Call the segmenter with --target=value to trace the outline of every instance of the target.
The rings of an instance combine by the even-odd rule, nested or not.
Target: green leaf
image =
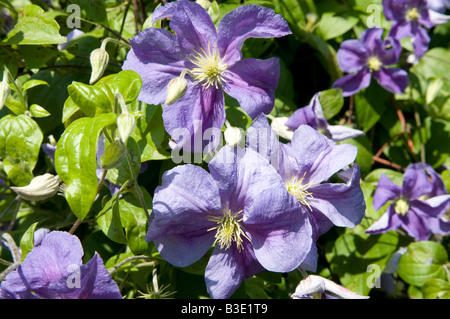
[[[368,271],[369,265],[375,265],[379,267],[380,275],[391,255],[397,250],[399,242],[399,233],[392,231],[377,235],[346,233],[339,236],[335,242],[333,248],[325,255],[330,264],[332,272],[338,276],[342,284],[349,289],[361,295],[368,295],[371,289],[369,283],[373,285],[373,278],[368,277],[376,274],[372,271]]]
[[[358,124],[358,127],[360,127],[366,132],[372,128],[380,119],[387,105],[389,105],[389,93],[382,88],[374,81],[372,81],[371,85],[365,90],[354,95],[355,107],[356,120]]]
[[[14,114],[18,115],[25,114],[25,113],[27,110],[26,106],[22,103],[18,101],[15,100],[10,96],[5,103],[5,106],[9,108]]]
[[[35,222],[28,228],[22,236],[20,243],[20,247],[22,255],[22,262],[23,262],[28,253],[34,248],[34,233],[38,222]]]
[[[94,117],[97,112],[97,107],[107,111],[112,111],[111,102],[107,94],[100,88],[96,86],[84,84],[84,83],[74,81],[68,88],[69,95],[73,101],[86,115],[90,117]]]
[[[426,281],[422,287],[422,290],[424,294],[424,298],[427,299],[450,299],[450,283],[447,281],[440,279],[434,278],[436,279],[431,279]]]
[[[107,237],[114,241],[118,243],[127,244],[127,239],[125,235],[121,221],[120,211],[119,196],[119,191],[107,202],[103,208],[99,213],[97,218],[97,222],[100,228]]]
[[[357,24],[359,20],[357,17],[349,15],[338,16],[333,12],[327,12],[322,15],[320,20],[319,25],[317,29],[318,33],[321,35],[322,39],[326,40],[326,41],[337,37],[345,33],[351,29]]]
[[[37,162],[40,149],[43,138],[43,134],[35,121],[29,117],[24,115],[12,116],[14,115],[8,115],[0,119],[0,156],[3,161],[3,167],[6,173],[13,183],[18,186],[27,186],[34,176],[32,172]]]
[[[118,92],[121,94],[124,99],[125,103],[130,103],[136,100],[139,94],[142,87],[142,81],[140,76],[135,72],[131,70],[125,70],[120,72],[112,79],[111,84],[112,89],[114,94]]]
[[[71,3],[78,5],[81,9],[81,16],[86,19],[94,22],[103,23],[107,23],[107,16],[104,1],[98,0],[72,0]]]
[[[321,105],[324,113],[324,117],[328,120],[332,118],[339,113],[342,108],[344,104],[344,99],[342,95],[342,89],[329,89],[320,92],[319,99]]]
[[[132,180],[133,175],[129,165],[128,161],[125,157],[119,166],[108,170],[106,177],[109,181],[116,185],[122,185],[129,180]],[[131,136],[127,140],[126,150],[131,160],[134,172],[134,176],[138,176],[140,170],[141,164],[141,154],[138,143]],[[105,150],[111,145],[105,140]]]
[[[356,159],[356,163],[360,166],[361,174],[363,178],[369,173],[372,167],[372,160],[373,156],[372,147],[371,143],[369,139],[366,135],[362,135],[355,138],[350,138],[345,140],[345,144],[352,144],[358,148]]]
[[[402,185],[403,181],[403,174],[400,172],[389,169],[385,169],[381,168],[380,169],[376,169],[372,171],[365,177],[365,181],[368,182],[374,183],[378,182],[379,179],[382,174],[384,174],[396,184],[400,186]]]
[[[445,263],[448,263],[448,256],[444,247],[436,242],[430,241],[412,242],[408,247],[408,251],[400,258],[398,266],[398,274],[404,281],[411,285],[422,287],[427,280],[435,278],[446,279]]]
[[[34,105],[31,105],[29,110],[31,114],[32,117],[40,118],[49,116],[51,115],[47,110],[40,106],[36,104],[32,104]]]
[[[59,33],[59,24],[53,19],[49,19],[45,17],[43,9],[36,5],[29,5],[19,12],[18,21],[12,30],[8,33],[6,37],[2,42],[5,44],[14,44],[29,45],[58,44],[66,42],[66,37],[61,36]]]
[[[65,196],[71,209],[78,218],[83,219],[86,217],[95,199],[97,191],[96,160],[96,155],[97,143],[101,130],[109,125],[115,124],[116,120],[116,115],[112,113],[103,113],[94,118],[83,117],[75,121],[68,126],[58,142],[55,153],[55,167],[60,177],[67,186],[65,192]]]
[[[22,85],[22,91],[24,92],[32,88],[40,85],[44,85],[48,86],[48,84],[46,81],[35,79],[31,79],[27,81]]]

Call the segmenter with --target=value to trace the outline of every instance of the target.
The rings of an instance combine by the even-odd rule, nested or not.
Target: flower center
[[[223,77],[224,73],[228,67],[228,64],[224,63],[216,46],[211,49],[211,47],[208,43],[208,53],[202,47],[201,52],[195,51],[191,58],[187,59],[197,67],[191,69],[189,73],[193,76],[196,82],[195,83],[200,83],[207,88],[214,86],[217,90],[219,84],[222,85],[222,81],[226,82]]]
[[[312,193],[310,193],[307,189],[314,183],[310,182],[306,184],[302,184],[305,177],[306,171],[303,176],[299,179],[296,177],[292,177],[290,181],[286,183],[286,187],[287,191],[296,197],[300,203],[306,206],[312,211],[312,210],[308,202],[308,199],[313,198]]]
[[[370,71],[377,71],[381,68],[382,64],[382,62],[376,57],[370,57],[367,62],[367,63],[369,67]]]
[[[215,239],[216,237],[216,243],[218,243],[223,250],[223,248],[227,249],[230,248],[233,242],[235,242],[239,252],[241,252],[243,245],[243,237],[249,240],[251,239],[244,233],[241,227],[240,222],[243,220],[238,218],[242,210],[234,215],[232,215],[230,210],[224,207],[223,212],[223,216],[208,216],[208,220],[215,222],[219,225],[209,229],[207,231],[216,230]]]
[[[408,212],[409,208],[409,206],[408,202],[404,199],[401,198],[397,200],[395,204],[395,208],[394,208],[396,213],[400,215],[404,215]]]
[[[410,21],[417,21],[419,19],[420,15],[417,9],[418,8],[412,8],[408,10],[406,14],[406,19]]]

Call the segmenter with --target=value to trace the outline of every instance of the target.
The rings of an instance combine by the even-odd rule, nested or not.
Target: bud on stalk
[[[109,56],[107,52],[104,48],[97,48],[91,52],[90,59],[90,61],[92,69],[90,81],[90,84],[92,84],[102,77],[103,74],[108,64],[109,60]]]
[[[11,187],[11,189],[17,193],[21,197],[26,200],[35,201],[39,201],[44,200],[53,196],[58,192],[60,183],[62,182],[59,176],[47,173],[43,175],[37,176],[31,181],[29,185],[22,187]]]

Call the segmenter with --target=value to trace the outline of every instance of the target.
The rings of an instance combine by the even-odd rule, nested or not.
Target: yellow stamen
[[[191,69],[189,73],[193,76],[196,82],[195,83],[200,83],[207,88],[213,86],[218,90],[218,85],[222,85],[222,81],[226,82],[223,76],[224,73],[228,67],[228,64],[224,63],[224,58],[221,58],[218,50],[215,44],[212,49],[208,43],[208,53],[202,47],[200,52],[193,50],[195,54],[192,55],[192,58],[187,59],[197,67]]]
[[[381,61],[376,57],[370,57],[367,62],[367,63],[369,67],[370,71],[378,71],[381,67],[383,65]]]
[[[420,15],[417,9],[418,8],[411,8],[411,9],[407,11],[406,16],[407,20],[411,21],[415,21],[419,19]]]
[[[401,198],[397,200],[395,204],[395,208],[394,208],[396,213],[403,216],[407,213],[409,209],[409,205],[407,201],[404,199]]]
[[[250,241],[250,239],[245,233],[242,229],[240,223],[242,220],[242,218],[238,219],[238,217],[242,212],[242,210],[232,216],[230,209],[224,208],[223,211],[223,216],[208,216],[208,220],[215,222],[219,225],[208,229],[208,231],[216,230],[215,239],[216,237],[216,243],[218,243],[223,250],[223,248],[227,249],[230,248],[233,242],[235,242],[239,252],[241,252],[243,247],[243,237]]]
[[[312,210],[308,202],[308,199],[313,198],[312,193],[311,193],[307,190],[312,184],[313,186],[313,182],[310,182],[306,184],[302,184],[306,174],[306,171],[303,176],[299,179],[297,179],[297,177],[290,178],[292,179],[286,184],[286,187],[287,191],[296,197],[300,203],[306,206],[312,211]]]

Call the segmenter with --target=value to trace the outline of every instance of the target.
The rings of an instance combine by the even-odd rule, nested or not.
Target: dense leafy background
[[[75,232],[82,242],[87,262],[97,250],[109,269],[129,256],[148,256],[125,264],[114,271],[112,275],[126,298],[167,296],[179,298],[207,297],[203,276],[207,257],[184,269],[173,267],[160,258],[153,244],[143,241],[148,226],[144,205],[151,211],[152,195],[162,173],[175,165],[171,159],[168,138],[163,126],[161,106],[148,105],[135,100],[142,84],[133,72],[119,72],[129,47],[111,41],[106,47],[110,61],[102,79],[93,85],[89,84],[91,72],[90,53],[101,46],[103,39],[110,37],[124,43],[149,24],[146,20],[160,2],[147,0],[135,1],[97,0],[48,1],[4,0],[0,2],[0,75],[7,67],[17,83],[0,114],[0,142],[1,172],[5,185],[0,190],[0,228],[10,232],[25,254],[30,250],[33,230],[37,228],[68,230],[79,218],[84,220]],[[389,31],[391,23],[383,18],[381,0],[268,0],[219,1],[220,17],[243,4],[256,4],[272,8],[289,22],[293,35],[276,39],[248,39],[243,46],[244,57],[265,58],[276,56],[280,58],[281,74],[272,116],[290,116],[295,110],[306,105],[316,92],[323,91],[321,101],[329,124],[345,124],[364,131],[366,135],[344,141],[358,147],[357,162],[361,168],[363,190],[368,208],[362,223],[353,229],[333,228],[319,239],[319,274],[358,293],[376,298],[450,298],[449,252],[450,244],[447,237],[432,236],[429,241],[416,242],[400,230],[369,236],[365,231],[385,210],[374,211],[370,202],[379,177],[383,172],[400,185],[403,170],[408,164],[423,161],[442,174],[446,187],[450,189],[450,121],[450,49],[450,24],[440,25],[428,31],[431,37],[430,49],[417,64],[407,63],[412,47],[406,40],[398,66],[409,71],[410,85],[403,95],[392,95],[372,81],[371,86],[349,98],[343,98],[340,91],[331,89],[332,83],[342,75],[336,60],[336,52],[344,40],[358,37],[373,19],[378,17],[380,26]],[[130,112],[137,116],[136,129],[127,142],[128,155],[121,165],[108,171],[106,179],[130,190],[123,197],[112,196],[106,182],[97,196],[96,153],[98,137],[117,121],[114,94],[121,93]],[[284,274],[264,272],[244,282],[233,297],[242,298],[288,298],[302,277],[299,272]],[[7,186],[25,186],[34,176],[57,172],[67,186],[65,197],[58,195],[44,201],[14,201],[16,194]],[[401,247],[409,248],[400,260],[398,271],[382,277],[393,283],[392,290],[367,285],[374,265],[383,270],[394,253]],[[247,128],[252,122],[233,98],[226,98],[227,118],[232,125]],[[73,11],[66,10],[71,3],[81,7],[80,29],[84,34],[72,40],[61,50],[58,45],[65,43]],[[43,152],[42,145],[50,142],[52,136],[58,144],[54,160]],[[11,260],[10,252],[2,245],[0,258]],[[161,290],[156,295],[152,283],[155,273]],[[137,177],[138,185],[126,186],[126,181]]]

